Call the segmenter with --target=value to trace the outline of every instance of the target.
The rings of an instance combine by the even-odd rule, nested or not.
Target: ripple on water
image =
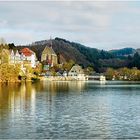
[[[125,139],[134,138],[140,138],[140,83],[133,83],[129,84],[128,82],[121,83],[117,82],[103,84],[90,82],[80,82],[76,83],[72,82],[63,82],[63,84],[56,82],[48,83],[36,83],[29,87],[32,89],[25,90],[28,85],[22,85],[16,88],[6,87],[1,88],[0,95],[0,138],[3,139],[9,138],[10,139],[19,139],[23,138],[30,139],[40,139],[45,138],[60,139],[64,138],[65,139],[71,138],[69,139],[92,139],[96,138],[100,139],[104,138],[108,139],[115,138]],[[8,88],[6,91],[3,89]]]

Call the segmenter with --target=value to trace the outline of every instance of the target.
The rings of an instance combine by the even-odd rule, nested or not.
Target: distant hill
[[[80,51],[73,47],[72,47],[70,43],[66,42],[65,42],[62,40],[53,39],[52,42],[52,47],[58,56],[59,55],[63,56],[63,58],[67,61],[69,61],[71,59],[75,61],[77,63],[84,66],[90,65],[90,63],[87,59],[85,55],[83,55]],[[36,43],[34,43],[28,46],[17,46],[18,49],[20,49],[24,47],[28,47],[34,51],[35,52],[36,52],[38,58],[40,61],[42,52],[47,44],[47,46],[50,46],[50,40],[47,40],[45,41],[42,42],[41,40],[40,43],[38,40],[36,45]],[[46,43],[43,43],[44,42]]]
[[[131,48],[124,48],[122,49],[114,50],[108,51],[111,53],[116,56],[122,56],[135,55],[133,54],[137,51],[135,49]]]
[[[136,53],[137,51],[140,55],[140,49],[136,49]]]
[[[91,48],[78,43],[68,41],[64,39],[56,37],[56,38],[51,41],[52,42],[52,46],[57,55],[62,56],[59,58],[63,58],[63,60],[68,61],[71,59],[75,61],[75,63],[82,65],[83,67],[92,66],[94,67],[94,71],[95,70],[98,72],[103,72],[109,67],[115,68],[126,67],[131,67],[135,66],[133,63],[133,57],[136,52],[140,52],[140,49],[134,50],[136,49],[131,48],[127,48],[115,50],[108,51],[96,49],[97,48]],[[35,52],[36,52],[38,59],[40,60],[42,52],[44,49],[46,45],[50,46],[50,40],[44,40],[40,41],[37,41],[27,46],[16,46],[18,50],[24,47],[27,47],[31,49]]]
[[[100,58],[103,59],[109,59],[113,58],[113,55],[109,52],[102,50],[101,50],[94,48],[87,47],[78,43],[68,41],[64,39],[58,38],[58,37],[52,40],[52,46],[53,48],[56,53],[62,55],[65,60],[67,61],[71,59],[75,61],[78,64],[82,65],[84,67],[89,66],[93,66],[95,70],[96,69],[98,70],[99,65],[98,61]],[[38,58],[40,61],[41,55],[41,54],[46,45],[50,46],[50,40],[42,40],[44,41],[39,41],[35,42],[28,46],[17,46],[18,49],[25,47],[29,47],[31,49],[36,52]]]

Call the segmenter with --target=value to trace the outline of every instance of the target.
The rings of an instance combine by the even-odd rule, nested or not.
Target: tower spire
[[[50,35],[50,46],[52,49],[52,37]]]

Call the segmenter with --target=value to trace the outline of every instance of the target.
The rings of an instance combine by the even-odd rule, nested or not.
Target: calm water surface
[[[127,138],[140,138],[140,83],[130,82],[109,82],[105,83],[85,82],[43,82],[39,83],[30,84],[32,83],[18,85],[0,86],[0,139],[8,138],[13,139],[20,138],[18,139],[29,138],[44,138],[63,139],[90,138],[122,138],[120,139]]]

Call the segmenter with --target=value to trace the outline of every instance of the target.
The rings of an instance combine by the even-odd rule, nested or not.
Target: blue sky
[[[140,2],[138,1],[133,2],[131,1],[118,1],[120,2],[114,1],[88,1],[90,2],[82,1],[44,1],[40,2],[38,1],[34,2],[32,1],[8,2],[4,2],[0,1],[0,37],[4,37],[7,42],[13,42],[16,44],[28,44],[40,40],[49,39],[51,35],[52,38],[59,37],[64,38],[68,40],[78,42],[87,46],[102,49],[115,49],[125,47],[129,47],[140,48]]]

